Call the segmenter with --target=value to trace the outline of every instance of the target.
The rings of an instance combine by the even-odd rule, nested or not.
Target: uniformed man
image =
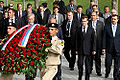
[[[7,27],[7,31],[8,35],[10,35],[14,32],[15,32],[17,28],[15,24],[13,23],[9,23]],[[13,80],[13,74],[3,74],[0,76],[0,80]]]
[[[60,65],[60,55],[62,54],[62,50],[64,46],[64,41],[59,39],[56,35],[58,31],[58,25],[55,23],[51,23],[47,26],[49,26],[49,31],[51,38],[52,36],[51,44],[52,42],[52,46],[46,49],[48,49],[48,56],[46,60],[46,62],[45,69],[42,71],[40,72],[43,74],[40,75],[42,80],[52,80],[53,78],[56,74],[58,70],[57,71],[58,67],[59,63]]]

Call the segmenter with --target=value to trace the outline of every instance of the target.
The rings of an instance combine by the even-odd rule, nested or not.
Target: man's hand
[[[96,53],[96,51],[93,51],[92,54],[95,55]]]

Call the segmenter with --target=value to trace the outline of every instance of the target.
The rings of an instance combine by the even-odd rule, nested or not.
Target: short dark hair
[[[109,6],[105,6],[104,9],[107,7]]]
[[[69,0],[69,2],[73,1],[75,0]]]
[[[97,5],[93,5],[92,8],[95,6],[98,7]]]
[[[80,8],[84,9],[83,8],[83,6],[79,5],[78,4],[77,9]]]
[[[53,1],[53,5],[56,5],[54,4],[59,5],[59,1],[55,1],[54,3]]]
[[[10,10],[11,10],[15,13],[14,9],[9,8],[8,12]]]
[[[41,4],[46,8],[47,7],[47,3],[46,2],[44,3]]]
[[[22,3],[18,3],[17,5],[17,9],[19,5],[22,5]]]
[[[83,15],[81,19],[81,20],[87,18],[88,21],[88,16],[87,15]]]
[[[0,1],[0,4],[2,2],[4,5],[4,1],[1,1]]]
[[[60,8],[56,7],[53,7],[53,10],[57,8],[58,9]]]
[[[116,14],[112,15],[112,17],[118,16],[117,17],[119,20],[119,16]]]
[[[28,9],[28,6],[32,6],[32,4],[30,3],[28,3],[27,6]]]

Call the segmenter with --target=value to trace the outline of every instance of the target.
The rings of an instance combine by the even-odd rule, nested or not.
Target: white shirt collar
[[[86,27],[82,26],[82,33],[84,30],[85,27],[85,34],[87,32],[88,26],[89,25],[84,26]]]
[[[55,40],[57,37],[58,36],[54,36],[54,38],[53,36],[51,42]]]
[[[47,8],[44,9],[44,10],[45,11]]]

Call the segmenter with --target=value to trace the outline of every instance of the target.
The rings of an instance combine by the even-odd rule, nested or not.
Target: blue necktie
[[[116,29],[115,25],[114,27],[113,25],[113,35],[115,38]]]

